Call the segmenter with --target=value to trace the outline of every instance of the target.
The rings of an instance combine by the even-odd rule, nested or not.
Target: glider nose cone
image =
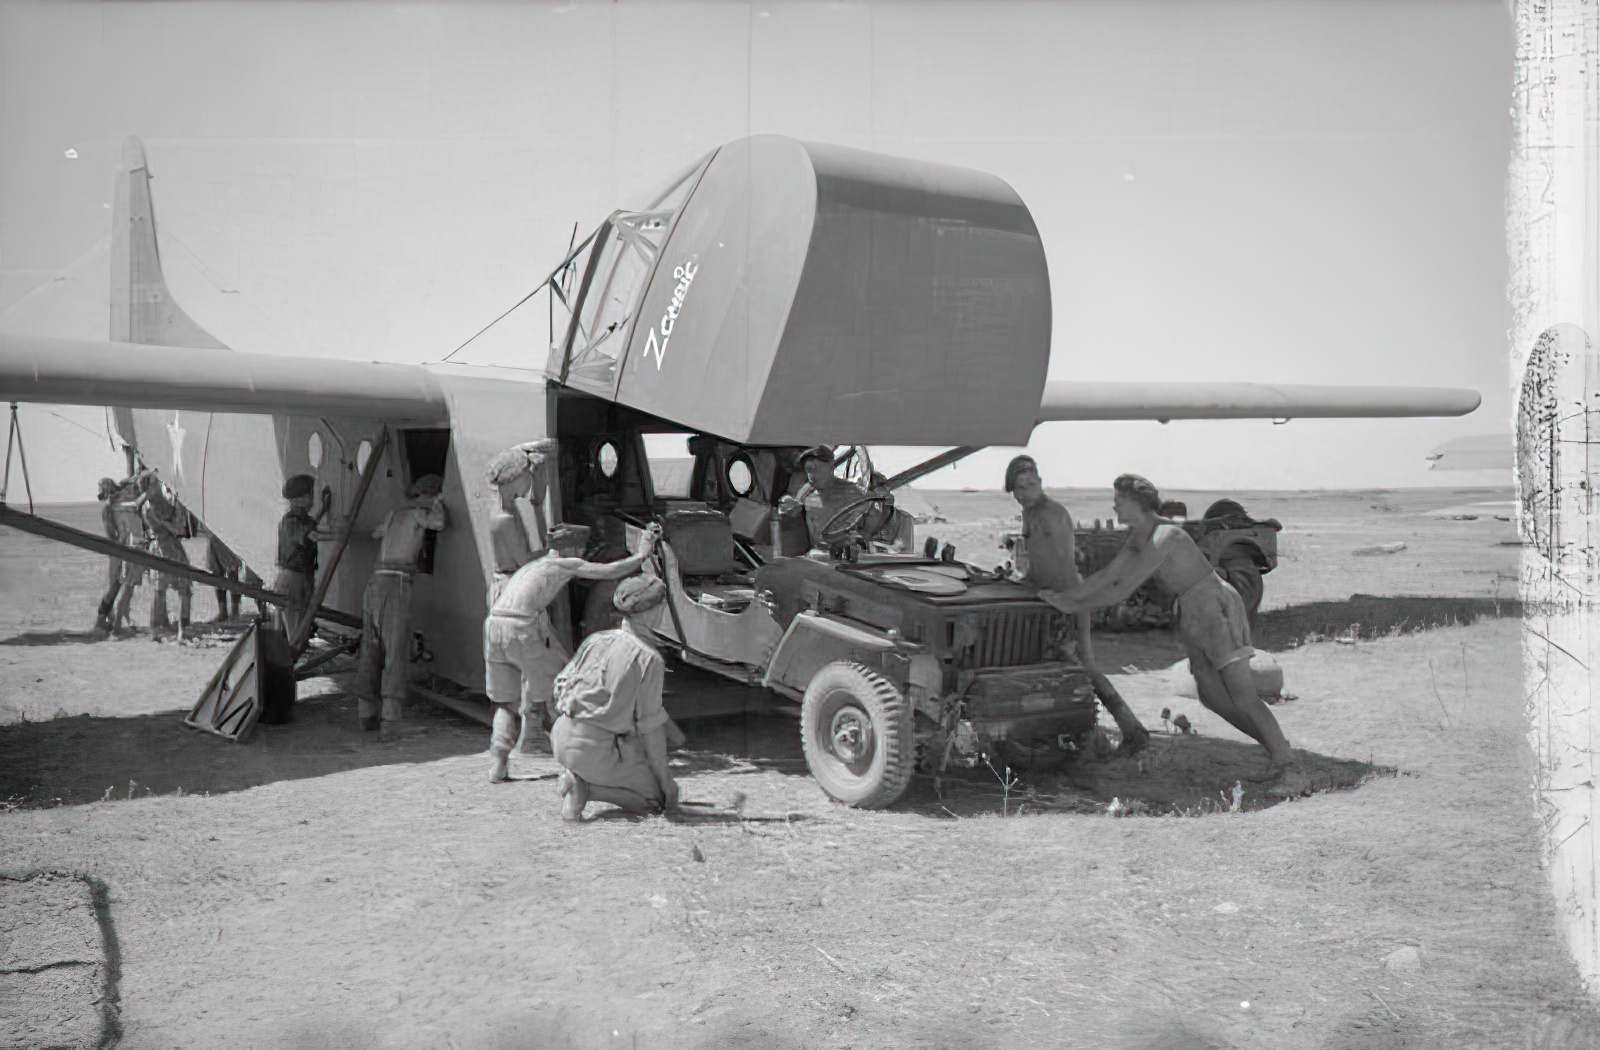
[[[130,172],[146,168],[146,160],[142,142],[138,136],[129,136],[124,139],[119,167],[122,172]]]

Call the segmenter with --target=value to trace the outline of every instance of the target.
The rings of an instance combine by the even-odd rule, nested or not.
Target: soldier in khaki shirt
[[[1071,516],[1063,506],[1045,494],[1035,459],[1026,455],[1014,457],[1006,470],[1005,487],[1022,507],[1024,540],[1029,564],[1024,582],[1040,590],[1063,591],[1077,584],[1080,579],[1076,566],[1075,528]],[[1098,671],[1094,660],[1088,615],[1084,613],[1074,616],[1079,660],[1090,674],[1097,697],[1116,722],[1122,735],[1122,748],[1125,753],[1137,752],[1148,745],[1149,734],[1106,676]]]
[[[654,634],[637,617],[665,600],[667,592],[660,578],[634,575],[619,583],[613,598],[614,605],[628,617],[621,628],[599,632],[586,639],[555,681],[555,703],[560,715],[551,732],[554,754],[564,769],[560,782],[563,820],[580,821],[589,801],[606,802],[637,813],[676,809],[679,799],[678,787],[668,768],[666,729],[669,720],[662,703],[664,662],[655,647]]]

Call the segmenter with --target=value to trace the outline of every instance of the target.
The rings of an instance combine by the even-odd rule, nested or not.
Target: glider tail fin
[[[148,167],[141,140],[132,136],[125,139],[115,185],[110,262],[110,297],[109,338],[117,342],[214,349],[228,348],[191,318],[175,301],[165,281],[159,254]],[[134,471],[138,442],[137,431],[132,408],[113,408],[116,429],[121,436],[130,474]]]
[[[163,274],[158,247],[148,168],[140,139],[131,136],[125,140],[116,181],[111,258],[110,339],[122,342],[225,350],[228,348],[187,315],[172,297]]]

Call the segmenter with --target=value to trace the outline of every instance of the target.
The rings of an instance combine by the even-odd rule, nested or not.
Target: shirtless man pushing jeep
[[[1177,629],[1190,655],[1190,669],[1204,705],[1262,745],[1270,757],[1269,779],[1282,779],[1295,762],[1289,745],[1273,714],[1257,693],[1249,665],[1253,651],[1246,612],[1240,595],[1216,573],[1206,556],[1183,529],[1159,517],[1160,497],[1153,483],[1137,475],[1123,474],[1114,481],[1114,509],[1119,520],[1131,527],[1128,543],[1107,566],[1072,587],[1040,591],[1040,597],[1064,612],[1080,616],[1093,609],[1112,606],[1128,598],[1148,579],[1177,598]]]

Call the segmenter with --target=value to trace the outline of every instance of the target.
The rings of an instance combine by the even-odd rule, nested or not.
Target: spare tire
[[[889,806],[903,795],[914,770],[915,752],[911,710],[898,688],[881,674],[856,662],[836,661],[819,670],[808,685],[801,707],[802,744],[808,768],[823,790],[837,801],[857,808],[874,809]]]
[[[1244,604],[1247,613],[1253,622],[1262,601],[1264,589],[1261,570],[1254,555],[1246,545],[1235,543],[1225,549],[1216,567],[1218,574],[1238,592]]]
[[[1213,520],[1229,518],[1248,518],[1248,514],[1243,506],[1236,501],[1228,498],[1224,498],[1216,501],[1206,510],[1203,516],[1204,520]]]

